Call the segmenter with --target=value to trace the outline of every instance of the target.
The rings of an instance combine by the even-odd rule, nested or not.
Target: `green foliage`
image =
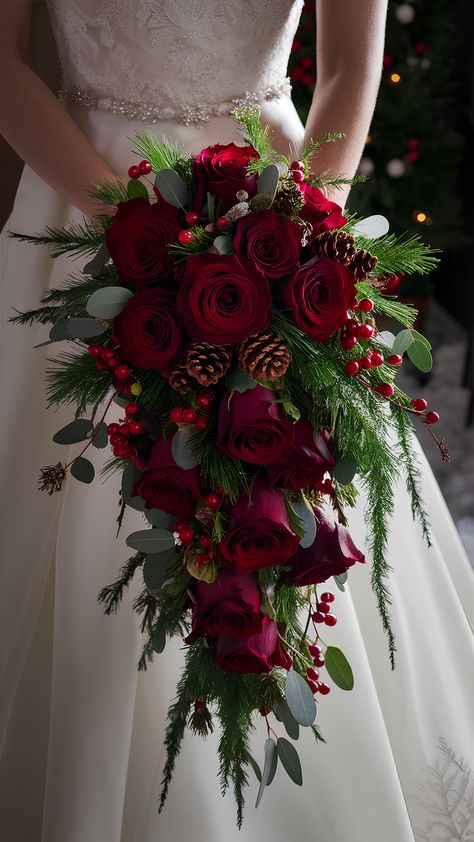
[[[352,185],[364,182],[368,179],[364,174],[358,174],[351,178],[341,175],[331,175],[328,170],[324,172],[320,173],[316,176],[308,176],[307,182],[321,189],[329,187],[341,189],[347,185]]]
[[[428,517],[423,505],[421,490],[421,475],[413,445],[413,425],[407,412],[391,403],[391,409],[398,435],[398,447],[399,457],[405,473],[407,490],[411,500],[413,518],[419,520],[427,546],[431,547],[431,537]]]
[[[89,405],[103,401],[111,387],[110,374],[97,369],[94,358],[86,352],[77,354],[66,352],[53,360],[55,367],[46,369],[48,407],[69,404],[77,404],[76,415],[81,415]]]
[[[104,587],[100,592],[97,598],[99,603],[105,606],[104,609],[105,614],[117,613],[118,609],[123,598],[124,590],[131,582],[135,572],[144,562],[146,555],[138,552],[123,565],[117,578],[112,584]]]
[[[370,240],[360,236],[356,236],[356,244],[358,248],[365,249],[378,258],[377,271],[386,274],[402,271],[407,275],[417,273],[421,275],[431,272],[440,261],[435,255],[438,250],[433,248],[421,241],[419,235],[402,235],[388,234],[379,238]]]
[[[210,232],[206,231],[204,227],[196,225],[189,229],[193,234],[193,240],[187,244],[183,244],[176,242],[169,244],[169,249],[173,254],[177,255],[179,259],[185,259],[193,255],[202,253],[207,251],[213,242],[215,236]]]
[[[51,323],[53,324],[61,319],[71,317],[87,317],[86,303],[89,297],[98,289],[103,286],[107,286],[117,278],[114,268],[106,266],[100,278],[92,279],[81,274],[72,274],[67,276],[62,287],[47,290],[41,298],[42,307],[33,310],[21,312],[9,320],[15,323],[31,325],[35,322],[43,324]]]
[[[244,143],[252,145],[259,154],[260,158],[250,162],[247,168],[248,173],[261,173],[268,165],[277,161],[279,157],[272,147],[269,131],[269,127],[262,124],[260,113],[260,109],[256,106],[237,106],[232,113]]]
[[[67,254],[78,257],[95,253],[104,241],[104,228],[97,220],[91,221],[84,217],[82,223],[72,223],[66,228],[46,227],[43,234],[32,235],[9,232],[10,236],[20,241],[49,247],[51,251],[51,257],[55,258]]]
[[[309,175],[311,171],[311,167],[313,159],[324,144],[330,142],[335,142],[339,140],[344,139],[345,135],[340,132],[327,132],[315,140],[311,140],[304,149],[301,155],[301,159],[305,166],[305,171]]]
[[[386,295],[379,291],[373,284],[362,282],[357,284],[358,298],[369,297],[374,303],[374,313],[381,313],[397,321],[401,324],[407,327],[412,327],[417,317],[417,312],[411,305],[398,301],[395,297]]]
[[[112,181],[105,181],[94,185],[89,191],[90,195],[104,205],[115,207],[118,203],[128,201],[129,197],[127,191],[127,185],[119,179]]]
[[[178,143],[160,138],[155,133],[147,131],[141,131],[136,134],[135,138],[131,139],[134,146],[140,156],[150,161],[155,173],[163,169],[173,169],[188,185],[191,181],[192,169],[192,159],[188,156],[186,156]]]

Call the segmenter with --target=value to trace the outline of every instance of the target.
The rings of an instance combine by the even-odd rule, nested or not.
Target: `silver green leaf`
[[[174,459],[177,466],[185,470],[191,469],[195,467],[199,464],[199,460],[196,454],[192,449],[190,443],[190,436],[182,431],[178,430],[173,437],[171,450]]]
[[[346,485],[351,483],[357,471],[357,466],[355,460],[350,456],[345,456],[338,461],[334,467],[333,471],[333,475],[337,482],[338,482],[342,485]]]
[[[270,164],[258,175],[257,188],[259,194],[268,194],[273,198],[277,190],[280,173],[278,167],[274,164]]]
[[[288,734],[292,739],[297,740],[299,737],[299,725],[293,716],[293,715],[285,699],[275,705],[274,712],[283,724]]]
[[[433,363],[431,352],[427,346],[423,342],[416,340],[408,347],[407,354],[413,365],[421,371],[421,372],[426,373],[431,370]]]
[[[337,686],[342,689],[348,691],[352,690],[354,686],[354,679],[352,670],[350,665],[342,651],[338,647],[329,646],[325,651],[325,666],[329,675]]]
[[[110,259],[110,255],[106,243],[102,243],[94,257],[83,266],[83,274],[89,275],[94,278],[100,275],[103,268]]]
[[[164,627],[159,624],[152,637],[151,642],[153,650],[160,655],[164,651],[166,644],[166,633]]]
[[[96,426],[94,434],[91,438],[91,442],[93,446],[99,449],[102,449],[106,447],[108,443],[108,439],[107,426],[103,420]]]
[[[152,594],[157,595],[169,579],[168,568],[176,560],[176,551],[174,547],[163,552],[153,553],[148,554],[143,565],[143,577],[146,587]]]
[[[264,792],[265,787],[270,785],[275,775],[278,761],[277,743],[270,737],[266,740],[264,750],[265,758],[263,771],[256,802],[254,807],[258,807]]]
[[[258,781],[261,782],[262,778],[262,773],[260,768],[257,762],[250,753],[251,752],[245,751],[245,757],[248,763],[252,768],[256,776]]]
[[[237,392],[241,393],[256,387],[257,381],[250,377],[237,365],[235,365],[229,371],[226,378],[227,387],[230,392]]]
[[[336,584],[339,589],[340,590],[344,592],[345,590],[345,583],[347,580],[348,576],[347,571],[344,571],[343,573],[336,575],[333,577]]]
[[[278,756],[285,770],[293,782],[299,786],[303,783],[301,763],[300,762],[297,750],[286,738],[280,737],[277,741]]]
[[[89,298],[86,305],[86,309],[89,314],[95,317],[106,319],[113,319],[124,309],[128,301],[133,295],[132,291],[122,286],[108,286],[97,289]]]
[[[105,332],[107,328],[95,319],[81,318],[71,318],[67,320],[67,331],[70,338],[85,338],[98,336]]]
[[[413,331],[405,329],[401,331],[396,335],[392,348],[392,353],[394,354],[403,355],[407,350],[414,340],[413,335]]]
[[[175,519],[173,516],[162,510],[154,508],[153,509],[145,508],[144,510],[144,514],[149,523],[155,527],[159,527],[171,531]]]
[[[153,554],[162,552],[175,546],[175,540],[171,532],[160,528],[153,528],[151,529],[139,530],[132,533],[126,538],[126,545],[139,551]]]
[[[411,332],[415,341],[418,341],[425,345],[428,350],[431,350],[432,346],[428,339],[425,336],[414,329],[412,329]]]
[[[129,507],[138,511],[144,511],[145,505],[145,500],[139,496],[132,496],[132,493],[135,481],[140,474],[137,470],[134,464],[130,461],[125,468],[122,474],[122,482],[121,486],[123,502]]]
[[[93,428],[93,424],[91,420],[87,419],[76,419],[59,430],[53,437],[53,441],[58,444],[67,445],[74,444],[86,440]]]
[[[164,200],[175,207],[182,208],[187,204],[188,198],[188,191],[185,183],[175,171],[170,169],[163,169],[156,172],[155,182],[157,189]]]
[[[308,548],[312,546],[316,537],[317,525],[313,510],[311,506],[307,501],[303,494],[300,492],[297,500],[291,502],[291,507],[301,522],[303,533],[300,543],[301,548]]]
[[[78,480],[84,483],[89,484],[93,481],[95,473],[93,464],[87,459],[83,457],[77,457],[72,464],[70,470],[71,475],[75,477]]]
[[[213,244],[219,254],[231,254],[233,251],[233,245],[232,238],[227,235],[219,235],[214,239]]]
[[[287,673],[285,685],[285,695],[288,706],[294,718],[301,726],[308,727],[315,721],[317,709],[316,703],[311,690],[306,682],[301,675],[292,668]]]

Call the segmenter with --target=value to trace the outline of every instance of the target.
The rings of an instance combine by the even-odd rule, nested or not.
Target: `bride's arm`
[[[94,213],[95,204],[87,192],[88,185],[116,177],[108,165],[98,154],[53,94],[28,65],[28,40],[32,0],[0,0],[0,18],[2,22],[0,29],[0,132],[21,158],[45,181],[72,204],[88,215]]]
[[[362,153],[372,117],[381,76],[387,6],[387,0],[318,0],[316,6],[317,28],[317,82],[305,129],[304,143],[316,138],[327,132],[345,132],[345,139],[324,145],[314,162],[315,169],[352,177],[355,173]],[[331,198],[344,205],[349,188],[332,191]]]

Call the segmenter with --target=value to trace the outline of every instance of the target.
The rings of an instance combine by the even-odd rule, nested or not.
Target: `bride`
[[[50,261],[47,251],[13,241],[4,233],[2,244],[2,547],[0,787],[0,829],[7,842],[155,842],[159,839],[217,842],[222,839],[341,842],[468,842],[474,838],[469,754],[472,750],[472,638],[468,620],[473,608],[471,570],[431,472],[420,450],[424,497],[432,525],[432,548],[426,548],[403,487],[397,489],[390,550],[393,625],[398,639],[397,668],[391,672],[366,566],[351,577],[350,589],[335,600],[340,622],[332,635],[351,660],[357,685],[350,697],[336,689],[320,701],[319,724],[326,743],[316,743],[311,735],[299,738],[306,785],[300,791],[278,774],[257,812],[250,791],[243,831],[235,830],[233,797],[219,795],[214,734],[204,742],[188,733],[165,810],[158,816],[156,806],[162,765],[165,716],[183,660],[179,643],[171,644],[145,674],[135,672],[140,646],[136,617],[126,604],[116,617],[104,617],[95,597],[128,556],[122,535],[142,527],[141,515],[129,508],[120,538],[114,539],[118,494],[116,475],[86,491],[71,480],[60,495],[41,495],[35,490],[39,468],[60,458],[51,435],[71,419],[67,409],[45,411],[44,373],[47,351],[31,347],[43,337],[7,322],[12,311],[32,308],[45,288],[59,285],[70,268],[65,260]],[[27,65],[27,48],[31,0],[0,0],[1,131],[26,164],[7,230],[30,233],[69,223],[97,210],[88,192],[89,184],[127,175],[135,131],[151,127],[193,154],[211,143],[239,142],[230,112],[236,101],[258,102],[277,149],[293,158],[304,142],[327,131],[345,131],[345,141],[326,145],[317,157],[317,168],[351,176],[356,170],[372,116],[381,70],[387,0],[317,0],[318,81],[306,128],[302,126],[290,99],[285,67],[303,3],[297,0],[48,0],[63,70],[61,104]],[[363,494],[349,524],[356,544],[364,543]],[[264,725],[257,723],[254,751],[260,757]],[[99,449],[94,456],[97,470],[106,456]],[[343,205],[347,195],[342,191],[331,197]]]

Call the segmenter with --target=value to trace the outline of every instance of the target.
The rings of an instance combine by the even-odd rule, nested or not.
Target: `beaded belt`
[[[98,96],[86,90],[78,88],[62,88],[59,92],[59,99],[64,103],[87,109],[93,109],[107,111],[129,118],[154,123],[172,120],[186,125],[208,122],[211,118],[228,114],[237,106],[258,104],[263,101],[277,100],[282,96],[291,94],[291,80],[287,77],[278,84],[266,87],[257,92],[246,91],[240,96],[217,103],[196,103],[177,108],[170,106],[159,106],[140,100],[120,100],[113,97],[103,96]]]

